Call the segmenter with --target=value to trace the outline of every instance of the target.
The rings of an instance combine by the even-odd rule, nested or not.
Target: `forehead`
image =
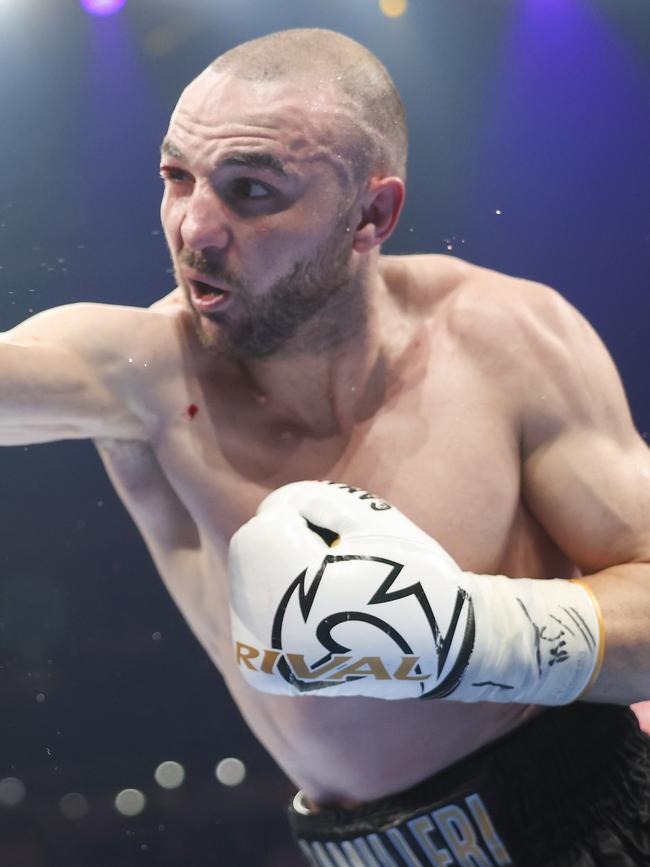
[[[341,101],[340,94],[333,83],[317,78],[275,82],[252,82],[208,69],[190,84],[182,94],[170,120],[169,135],[176,142],[193,151],[210,150],[224,143],[236,142],[247,146],[277,144],[297,159],[313,157],[316,150],[323,156],[336,152],[339,158],[348,149],[354,113]]]

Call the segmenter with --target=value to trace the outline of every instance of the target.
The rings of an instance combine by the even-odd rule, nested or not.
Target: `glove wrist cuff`
[[[598,676],[604,652],[604,629],[602,615],[594,595],[584,583],[578,581],[533,579],[510,579],[503,576],[476,575],[473,597],[477,624],[475,648],[467,671],[458,689],[450,698],[463,701],[483,701],[561,705],[571,703],[586,693]]]

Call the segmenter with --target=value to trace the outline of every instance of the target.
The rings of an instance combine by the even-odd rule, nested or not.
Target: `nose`
[[[195,186],[188,200],[187,208],[181,226],[181,234],[184,245],[195,250],[202,250],[208,247],[215,247],[222,250],[226,248],[230,242],[232,235],[227,212],[217,193],[209,183],[198,182]]]

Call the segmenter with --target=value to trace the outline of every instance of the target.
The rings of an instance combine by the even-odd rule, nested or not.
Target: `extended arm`
[[[126,326],[139,311],[96,304],[75,304],[44,311],[0,335],[0,445],[13,445],[102,436],[145,438],[144,431],[130,400],[125,341],[129,332],[135,330]]]

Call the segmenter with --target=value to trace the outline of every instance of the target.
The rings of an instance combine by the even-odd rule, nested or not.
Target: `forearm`
[[[605,650],[601,671],[590,689],[583,697],[584,701],[623,704],[629,704],[650,699],[650,563],[631,563],[609,568],[581,579],[593,592],[600,606],[604,622]]]

